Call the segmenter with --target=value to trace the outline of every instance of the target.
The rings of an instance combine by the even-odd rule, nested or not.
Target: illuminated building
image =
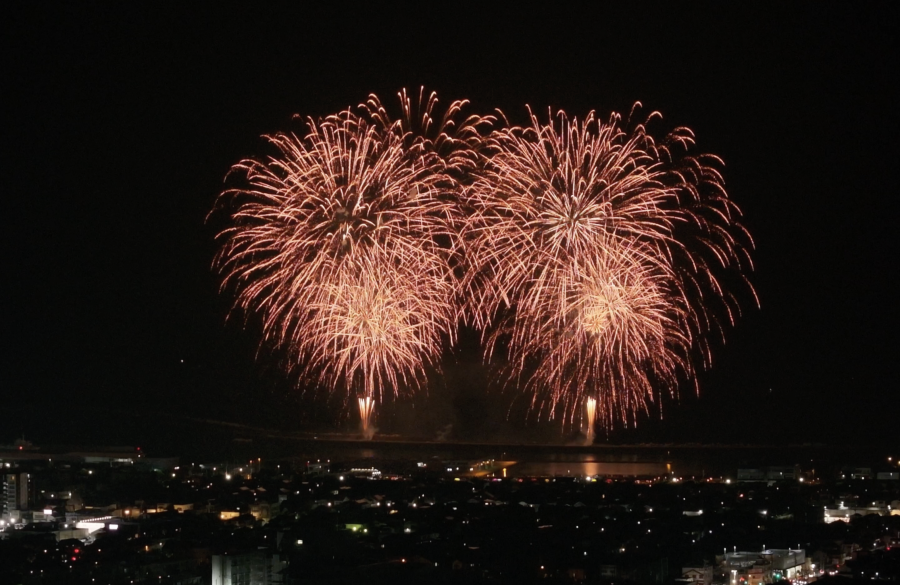
[[[851,517],[858,514],[862,516],[871,515],[887,516],[893,513],[893,506],[880,502],[874,503],[870,506],[845,506],[844,502],[840,502],[837,508],[830,508],[826,507],[824,511],[824,523],[830,523],[838,521],[850,522]]]
[[[212,569],[212,585],[281,585],[284,581],[284,570],[287,566],[287,561],[282,559],[276,554],[269,554],[263,550],[259,550],[238,554],[212,555],[211,561]]]
[[[770,466],[761,468],[744,468],[738,469],[737,478],[737,482],[762,482],[771,483],[778,481],[800,479],[801,473],[798,466]]]
[[[805,549],[765,549],[759,552],[738,551],[731,553],[726,553],[722,558],[720,569],[729,575],[729,585],[764,585],[768,583],[775,583],[785,579],[792,580],[799,577],[810,569],[806,559]]]
[[[30,474],[23,472],[17,473],[7,473],[3,475],[3,517],[8,518],[13,516],[17,516],[16,512],[28,509],[29,499],[29,494]]]
[[[681,582],[689,583],[692,585],[711,585],[713,581],[713,566],[706,564],[702,566],[683,567],[682,572],[682,579],[678,580]]]

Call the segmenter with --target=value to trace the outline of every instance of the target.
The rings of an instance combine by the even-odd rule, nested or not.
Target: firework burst
[[[462,115],[466,102],[453,102],[442,115],[436,115],[437,97],[421,90],[416,100],[401,91],[399,115],[392,115],[374,94],[359,109],[308,122],[305,136],[283,133],[266,137],[275,153],[265,159],[247,159],[232,167],[240,186],[224,191],[217,206],[229,213],[229,226],[219,234],[221,249],[215,263],[236,295],[235,308],[261,317],[265,345],[281,346],[290,367],[347,399],[359,395],[361,422],[365,432],[376,401],[420,389],[428,366],[435,366],[461,315],[484,331],[486,359],[505,352],[509,380],[519,383],[533,398],[532,406],[550,417],[562,412],[571,423],[584,402],[603,425],[632,420],[663,392],[673,393],[682,379],[694,379],[695,362],[709,366],[708,337],[721,326],[715,315],[724,314],[730,322],[738,305],[719,279],[724,274],[741,274],[751,266],[747,251],[752,243],[738,221],[740,213],[726,195],[717,157],[690,155],[693,133],[680,127],[657,142],[642,124],[622,123],[620,117],[571,119],[561,112],[544,123],[532,114],[530,127],[505,127],[484,137],[494,118]]]
[[[508,354],[509,380],[522,384],[533,398],[532,406],[552,416],[562,412],[570,423],[586,397],[597,397],[597,418],[607,425],[634,420],[662,390],[674,393],[680,378],[694,379],[693,354],[708,365],[707,333],[718,325],[712,303],[719,300],[729,320],[736,305],[716,275],[750,266],[744,243],[750,240],[736,220],[740,214],[725,192],[716,157],[687,155],[694,138],[688,129],[678,128],[658,143],[641,123],[629,131],[615,113],[605,124],[591,114],[582,122],[559,113],[545,124],[532,114],[530,128],[511,127],[493,132],[486,143],[491,158],[473,185],[466,190],[466,199],[473,209],[466,230],[472,269],[467,276],[470,315],[484,330],[488,360],[502,347]]]
[[[224,285],[236,291],[235,307],[247,315],[261,315],[265,343],[283,348],[288,366],[347,399],[356,394],[375,401],[420,389],[427,366],[436,364],[445,342],[453,337],[458,312],[455,301],[456,287],[449,260],[456,248],[458,215],[447,192],[456,184],[448,170],[453,166],[435,150],[391,120],[348,111],[317,121],[308,119],[306,136],[284,133],[266,137],[276,152],[265,159],[247,159],[232,167],[240,186],[224,191],[218,204],[230,214],[229,227],[220,233],[221,248],[215,263],[224,276]]]

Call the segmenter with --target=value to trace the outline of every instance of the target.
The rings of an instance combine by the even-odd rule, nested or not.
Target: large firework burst
[[[314,377],[321,385],[344,394],[345,400],[356,394],[379,400],[385,395],[413,391],[422,385],[426,365],[435,364],[446,340],[453,337],[458,313],[455,300],[456,288],[449,259],[456,249],[458,215],[448,192],[456,188],[452,173],[456,158],[447,158],[426,139],[412,134],[403,124],[365,110],[360,116],[349,111],[317,121],[308,119],[306,136],[284,133],[266,137],[276,152],[268,158],[244,160],[231,169],[240,185],[222,193],[219,204],[230,213],[230,226],[219,234],[222,245],[216,264],[224,276],[224,285],[236,289],[236,308],[261,315],[265,340],[284,349],[289,367]],[[466,144],[448,149],[454,154]],[[429,102],[426,110],[429,115],[435,102]]]
[[[493,118],[460,115],[467,102],[453,102],[442,116],[435,116],[437,97],[420,91],[417,101],[402,91],[399,114],[393,117],[374,94],[360,109],[308,122],[305,136],[284,133],[266,137],[276,152],[266,159],[246,159],[232,168],[239,185],[222,193],[219,205],[230,213],[230,224],[219,236],[222,246],[216,261],[244,314],[260,314],[266,343],[282,347],[289,365],[348,398],[357,394],[374,408],[373,401],[421,387],[427,365],[436,365],[445,341],[451,341],[461,312],[485,331],[486,358],[505,350],[510,377],[533,396],[533,406],[548,414],[564,413],[570,422],[587,398],[604,424],[633,419],[663,392],[674,392],[682,379],[694,379],[695,361],[709,365],[708,336],[719,327],[718,314],[730,321],[737,306],[719,277],[749,268],[749,237],[737,221],[740,213],[726,195],[716,156],[692,156],[693,133],[680,127],[656,142],[644,124],[630,125],[614,114],[604,123],[591,114],[582,122],[560,112],[545,123],[532,114],[529,128],[507,127],[482,137]]]
[[[688,155],[694,136],[685,128],[676,129],[658,143],[641,123],[629,129],[615,113],[606,124],[590,114],[581,122],[560,112],[544,123],[532,114],[529,128],[512,127],[495,131],[488,139],[489,163],[465,195],[474,212],[469,218],[466,232],[472,269],[467,276],[471,313],[476,323],[486,329],[486,353],[489,359],[500,346],[507,349],[511,380],[523,383],[533,397],[533,405],[549,414],[564,413],[570,422],[586,396],[598,399],[598,417],[606,424],[633,419],[661,391],[675,392],[680,378],[694,378],[693,354],[708,364],[707,334],[717,325],[712,300],[720,301],[728,320],[737,305],[719,282],[720,273],[749,266],[746,248],[749,238],[736,220],[740,212],[726,196],[717,157]]]

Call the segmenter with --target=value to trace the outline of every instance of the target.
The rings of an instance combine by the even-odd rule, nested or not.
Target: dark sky
[[[750,302],[725,346],[716,347],[714,369],[702,376],[700,398],[688,391],[634,428],[612,431],[610,441],[841,442],[897,441],[897,269],[894,215],[898,193],[898,9],[891,2],[832,8],[820,3],[741,7],[680,4],[661,10],[647,3],[620,9],[563,8],[553,2],[534,12],[443,8],[421,12],[299,6],[294,10],[183,8],[167,3],[73,4],[33,9],[22,2],[2,17],[2,195],[3,199],[2,352],[0,359],[0,443],[23,433],[40,441],[80,442],[85,421],[126,421],[140,411],[162,418],[190,416],[283,428],[348,427],[323,396],[300,397],[271,354],[256,356],[257,330],[224,320],[229,304],[211,271],[215,227],[204,222],[231,164],[265,150],[259,134],[298,127],[291,115],[322,116],[359,103],[372,91],[389,101],[400,88],[426,86],[446,100],[468,98],[481,113],[497,107],[522,122],[526,105],[561,107],[572,113],[627,111],[635,100],[663,113],[667,124],[691,126],[701,148],[726,160],[726,183],[757,243],[753,276],[763,306],[757,311]],[[448,425],[459,438],[560,438],[558,427],[521,422],[507,395],[486,394],[476,353],[463,350],[448,358],[447,380],[415,405],[399,405],[382,420],[386,428],[429,435]],[[121,432],[114,439],[132,443],[141,439]]]

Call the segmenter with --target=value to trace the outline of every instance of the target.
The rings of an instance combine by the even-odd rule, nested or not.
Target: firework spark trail
[[[236,289],[235,307],[248,316],[254,312],[262,317],[264,342],[284,349],[289,367],[348,398],[356,393],[371,401],[421,388],[425,367],[436,365],[445,341],[453,338],[458,314],[455,283],[449,259],[457,248],[458,216],[451,192],[456,184],[451,171],[462,163],[467,142],[453,142],[440,131],[430,142],[411,134],[402,124],[364,110],[361,116],[348,111],[317,121],[308,119],[306,136],[282,133],[266,137],[277,152],[265,159],[247,159],[234,166],[231,174],[239,176],[240,186],[224,191],[218,205],[230,213],[230,226],[220,233],[221,249],[215,263],[224,276],[223,286]],[[454,104],[444,126],[448,125],[460,108]],[[429,117],[435,103],[432,99],[425,109]]]
[[[744,242],[752,243],[736,220],[740,213],[726,195],[715,157],[686,155],[694,136],[685,128],[676,129],[658,144],[641,123],[628,132],[615,114],[604,124],[591,114],[582,122],[559,113],[544,124],[532,113],[530,128],[509,127],[493,132],[487,140],[491,158],[465,196],[472,209],[465,232],[472,269],[466,276],[472,319],[485,330],[486,358],[503,348],[508,354],[509,380],[522,384],[533,397],[532,406],[552,416],[561,411],[571,423],[585,395],[599,396],[598,417],[607,427],[617,421],[628,422],[655,400],[658,391],[674,392],[680,376],[693,379],[692,349],[698,350],[704,367],[708,362],[707,334],[717,325],[711,301],[719,299],[729,320],[737,304],[719,283],[717,274],[750,266]]]
[[[406,147],[411,150],[439,156],[444,169],[450,171],[444,178],[456,181],[474,171],[479,159],[478,152],[482,149],[484,131],[490,128],[494,121],[492,116],[469,115],[463,118],[463,111],[468,105],[468,100],[458,100],[451,103],[438,121],[435,117],[438,100],[435,91],[427,95],[422,87],[416,99],[411,98],[405,89],[398,94],[401,115],[392,116],[376,95],[372,94],[362,108],[373,122],[401,136]]]
[[[585,402],[585,445],[593,445],[595,435],[594,430],[594,426],[596,418],[596,399],[592,397],[588,397]]]
[[[369,440],[374,436],[375,430],[373,426],[375,405],[374,400],[370,397],[360,397],[358,401],[360,417],[360,425],[362,434],[365,439]]]

